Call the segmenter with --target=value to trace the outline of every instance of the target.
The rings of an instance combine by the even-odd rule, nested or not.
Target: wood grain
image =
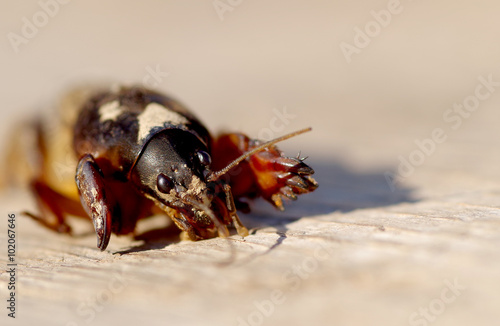
[[[354,43],[355,31],[374,19],[372,15],[386,9],[389,1],[287,1],[286,8],[281,1],[244,1],[220,20],[211,2],[136,2],[69,1],[17,54],[5,38],[0,62],[2,94],[0,127],[1,157],[12,140],[8,135],[18,122],[41,114],[50,120],[51,99],[76,84],[109,79],[123,83],[142,83],[154,68],[169,73],[155,86],[185,103],[213,131],[239,131],[256,136],[269,132],[276,121],[281,121],[276,137],[312,125],[313,131],[279,145],[292,157],[300,150],[315,171],[319,189],[288,204],[282,214],[260,200],[254,204],[252,213],[240,217],[252,233],[244,239],[234,234],[231,238],[182,243],[162,215],[141,223],[136,236],[112,236],[108,250],[99,252],[90,222],[72,218],[76,236],[57,235],[18,213],[35,207],[26,188],[0,193],[0,300],[5,306],[9,276],[6,272],[7,214],[17,213],[17,319],[8,318],[6,308],[0,308],[0,325],[250,325],[419,325],[423,326],[496,325],[500,319],[500,136],[500,92],[497,87],[467,115],[450,117],[455,107],[474,95],[482,77],[500,81],[498,3],[401,1],[403,10],[348,63],[339,46],[342,42]],[[1,34],[20,33],[24,17],[30,19],[40,8],[37,0],[5,4],[0,12]],[[387,182],[386,175],[401,175],[401,160],[417,161],[394,186]],[[420,143],[430,139],[437,128],[444,132],[440,142],[430,146],[422,157]],[[289,113],[286,123],[275,118],[284,111]],[[11,163],[22,171],[23,165],[14,158]],[[17,129],[21,135],[31,129]]]

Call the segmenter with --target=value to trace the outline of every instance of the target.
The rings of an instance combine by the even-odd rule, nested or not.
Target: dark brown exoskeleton
[[[240,200],[245,197],[262,197],[283,210],[282,197],[296,199],[296,195],[313,191],[318,185],[311,176],[314,171],[299,158],[285,157],[273,144],[308,130],[299,131],[266,143],[251,139],[242,134],[228,134],[212,139],[208,131],[195,116],[176,101],[159,93],[140,87],[125,88],[97,93],[85,101],[75,121],[73,131],[73,146],[77,161],[76,180],[78,192],[75,196],[58,192],[44,176],[44,171],[31,183],[43,212],[56,216],[55,223],[44,216],[30,215],[46,226],[61,232],[71,232],[65,220],[66,214],[91,216],[97,236],[97,245],[102,251],[107,247],[111,233],[126,234],[133,231],[139,219],[153,215],[158,206],[192,240],[229,235],[227,225],[233,225],[241,236],[249,234],[237,216],[236,207],[248,210],[247,205]],[[43,135],[39,135],[40,142],[43,143]],[[81,206],[77,202],[79,194]]]

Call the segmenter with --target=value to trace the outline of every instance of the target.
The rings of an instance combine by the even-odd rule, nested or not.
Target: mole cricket
[[[29,126],[31,130],[21,130],[9,153],[13,173],[24,168],[14,153],[25,135],[30,132],[34,140],[31,150],[23,153],[31,158],[30,172],[26,179],[36,199],[40,213],[24,213],[43,225],[58,232],[71,233],[71,228],[67,221],[67,215],[91,218],[97,237],[97,247],[105,251],[112,233],[120,235],[133,232],[139,220],[160,213],[169,216],[187,239],[196,240],[229,235],[228,226],[233,226],[242,237],[249,234],[237,215],[237,210],[247,212],[251,209],[243,199],[261,197],[283,211],[283,198],[295,200],[298,195],[314,191],[319,186],[311,176],[315,172],[299,157],[286,157],[274,144],[310,130],[306,128],[266,142],[251,138],[241,133],[228,133],[213,137],[199,119],[179,102],[158,92],[141,87],[120,87],[94,92],[76,92],[66,97],[61,106],[61,118],[47,117],[48,124],[38,121]],[[70,173],[62,173],[53,165],[64,161],[63,168],[70,168]]]

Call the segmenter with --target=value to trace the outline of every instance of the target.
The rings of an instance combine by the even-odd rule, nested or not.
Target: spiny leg
[[[233,195],[237,201],[243,197],[256,197],[261,196],[280,210],[284,209],[282,199],[284,197],[294,200],[301,194],[311,192],[317,188],[318,184],[311,176],[315,171],[305,163],[303,159],[299,157],[295,158],[287,157],[275,146],[271,146],[254,154],[227,173],[224,177],[231,187]],[[261,141],[251,139],[244,134],[233,133],[220,136],[214,141],[212,153],[213,159],[213,170],[221,169],[234,159],[260,145]]]
[[[85,216],[85,213],[79,203],[62,195],[40,180],[34,180],[31,184],[32,191],[35,195],[41,214],[40,216],[29,212],[23,212],[23,214],[27,215],[46,227],[57,232],[64,233],[71,233],[71,227],[66,222],[65,214],[80,216]],[[55,217],[55,221],[51,221],[50,216]]]
[[[243,224],[239,218],[237,214],[233,196],[231,190],[231,188],[229,184],[224,184],[224,186],[223,187],[226,199],[226,206],[230,215],[232,219],[233,224],[237,231],[240,236],[245,237],[249,234],[248,230]]]
[[[40,214],[35,214],[25,211],[21,213],[30,217],[42,225],[54,231],[62,233],[71,233],[71,227],[66,223],[65,214],[81,215],[85,215],[78,202],[68,198],[52,188],[45,179],[45,172],[48,168],[47,163],[48,159],[46,141],[44,132],[41,123],[38,121],[26,127],[34,132],[30,134],[23,133],[14,137],[16,144],[9,151],[11,155],[18,155],[22,165],[25,164],[30,167],[23,172],[29,175],[27,181],[36,201]],[[29,152],[24,148],[23,143],[30,143]],[[19,167],[13,165],[9,170],[14,171]]]

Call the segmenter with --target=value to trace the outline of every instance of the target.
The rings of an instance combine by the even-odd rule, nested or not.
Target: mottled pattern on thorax
[[[210,142],[208,131],[202,126],[198,119],[179,103],[172,99],[157,93],[138,87],[131,87],[113,91],[103,92],[94,96],[84,105],[75,125],[74,134],[74,147],[78,157],[88,153],[92,154],[96,160],[106,161],[106,165],[110,167],[113,173],[120,173],[127,174],[149,139],[162,130],[169,129],[182,129],[192,133],[198,137],[208,146]]]

